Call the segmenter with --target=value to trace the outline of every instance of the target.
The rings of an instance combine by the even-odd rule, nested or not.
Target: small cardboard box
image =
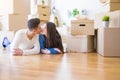
[[[94,21],[92,20],[72,20],[71,23],[71,34],[74,35],[94,35]]]
[[[120,32],[120,28],[99,28],[98,31],[98,35],[97,39],[98,37],[97,42],[97,51],[100,55],[105,56],[113,56],[113,57],[117,56],[118,57],[119,56],[120,58],[120,34],[119,36]]]
[[[46,14],[42,14],[40,15],[39,16],[40,20],[46,21],[50,20],[50,15]]]
[[[41,14],[45,14],[50,15],[50,7],[48,6],[39,5],[38,4],[37,9],[39,16]]]
[[[94,36],[80,35],[78,36],[68,36],[67,39],[67,52],[77,52],[75,53],[84,52],[90,52],[94,51]]]

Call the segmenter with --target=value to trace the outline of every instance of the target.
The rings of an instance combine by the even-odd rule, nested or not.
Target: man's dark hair
[[[31,30],[38,28],[38,26],[40,23],[40,19],[38,18],[33,18],[29,20],[28,21],[28,29]]]

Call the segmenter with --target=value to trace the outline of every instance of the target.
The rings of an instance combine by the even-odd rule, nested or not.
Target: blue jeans
[[[45,40],[44,36],[40,34],[39,37],[40,49],[40,54],[41,52],[42,54],[41,49],[46,49],[44,43],[45,45]],[[50,52],[50,54],[58,54],[60,53],[56,50],[53,49],[55,48],[47,48]]]

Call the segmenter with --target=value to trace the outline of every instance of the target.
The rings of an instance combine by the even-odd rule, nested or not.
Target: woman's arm
[[[42,53],[42,50],[45,49],[45,45],[43,44],[45,44],[45,40],[44,35],[40,34],[39,37],[40,50],[40,53]]]
[[[62,53],[60,49],[56,48],[48,48],[44,49],[41,49],[41,52],[45,54],[57,54]]]

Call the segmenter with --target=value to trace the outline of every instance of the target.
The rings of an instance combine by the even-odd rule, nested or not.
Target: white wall
[[[8,7],[7,6],[5,7],[6,4],[4,3],[7,3],[7,0],[0,0],[0,14],[4,13],[7,9]]]
[[[12,7],[13,3],[12,1],[14,0],[0,0],[0,15],[7,14],[11,11],[13,6]]]
[[[103,11],[103,7],[101,3],[100,4],[100,0],[53,0],[55,3],[54,4],[57,10],[58,10],[61,17],[62,21],[65,21],[69,27],[70,23],[70,19],[67,14],[68,14],[68,10],[71,11],[75,8],[77,8],[80,12],[82,9],[86,9],[88,12],[88,16],[90,19],[94,19],[94,14],[98,13]]]
[[[82,9],[86,9],[88,12],[88,16],[90,19],[94,19],[94,14],[98,13],[103,11],[103,8],[101,2],[100,4],[100,0],[51,0],[52,6],[55,5],[56,8],[59,14],[61,21],[66,22],[69,27],[70,23],[70,18],[68,16],[68,10],[71,11],[75,8],[78,8],[80,12]],[[9,7],[12,6],[8,3],[13,0],[0,0],[0,14],[8,13],[9,11]],[[35,11],[37,10],[33,10],[33,13],[37,12]],[[34,1],[32,0],[31,0],[32,2]],[[37,0],[39,1],[41,0]]]

